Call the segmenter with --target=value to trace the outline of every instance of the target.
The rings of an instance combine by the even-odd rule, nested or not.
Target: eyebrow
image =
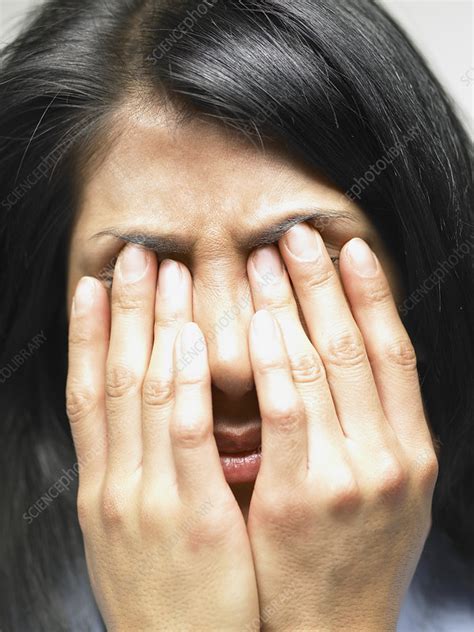
[[[357,220],[350,212],[333,209],[314,208],[310,209],[304,209],[302,213],[296,213],[262,230],[255,231],[238,240],[238,245],[244,252],[260,247],[276,243],[294,226],[300,223],[309,222],[321,232],[341,221],[352,224],[356,224]],[[94,235],[89,239],[94,239],[104,236],[111,236],[128,243],[133,243],[153,251],[159,255],[167,255],[171,253],[185,255],[193,254],[193,239],[143,232],[133,229],[127,230],[110,227]]]

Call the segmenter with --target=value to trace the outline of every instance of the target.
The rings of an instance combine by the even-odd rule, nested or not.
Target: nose
[[[254,388],[253,374],[248,347],[248,331],[253,311],[252,301],[248,289],[237,295],[231,281],[224,286],[220,285],[195,293],[194,314],[195,320],[205,334],[208,346],[209,363],[213,387],[217,389],[232,399],[241,398]]]
[[[245,332],[239,327],[228,325],[224,330],[219,332],[215,338],[211,337],[208,343],[209,347],[209,362],[213,386],[233,399],[241,398],[253,388],[253,375],[249,355],[246,336]]]

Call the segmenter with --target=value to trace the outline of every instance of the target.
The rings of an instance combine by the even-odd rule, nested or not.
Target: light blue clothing
[[[454,549],[449,539],[445,534],[432,530],[428,538],[411,584],[403,604],[396,632],[474,632],[474,563],[467,563],[461,559]]]

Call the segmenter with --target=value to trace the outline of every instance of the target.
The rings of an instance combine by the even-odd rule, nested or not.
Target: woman
[[[2,228],[1,232],[3,473],[2,628],[6,630],[293,630],[363,630],[468,629],[474,621],[467,577],[472,566],[473,360],[472,189],[469,142],[444,92],[399,28],[372,0],[299,0],[168,2],[161,0],[51,0],[3,53],[0,110]]]

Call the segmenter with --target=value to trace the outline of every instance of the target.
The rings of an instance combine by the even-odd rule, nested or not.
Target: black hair
[[[473,437],[474,329],[473,237],[471,144],[449,98],[399,26],[373,0],[201,0],[50,0],[34,12],[19,36],[1,52],[0,103],[0,402],[3,455],[1,462],[1,620],[4,630],[90,630],[101,625],[89,586],[75,504],[77,469],[65,408],[67,349],[66,283],[69,241],[80,192],[79,164],[93,157],[119,105],[131,101],[170,103],[187,116],[207,117],[261,144],[274,139],[323,174],[360,205],[381,234],[402,275],[405,298],[399,309],[420,357],[419,374],[428,417],[440,447],[440,472],[433,503],[433,524],[447,534],[464,558],[474,557],[474,441]]]

